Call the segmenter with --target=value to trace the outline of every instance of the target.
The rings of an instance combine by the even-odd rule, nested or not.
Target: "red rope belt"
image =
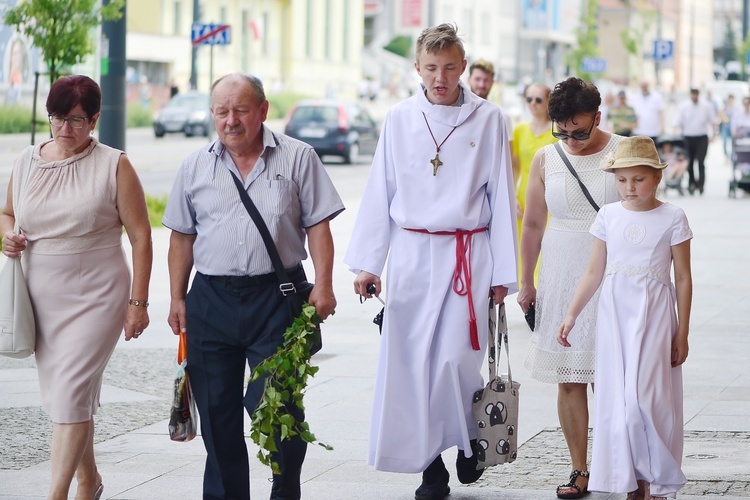
[[[480,349],[478,337],[478,331],[471,286],[472,282],[471,264],[472,235],[487,231],[488,227],[482,227],[473,230],[439,231],[431,232],[425,229],[403,228],[409,231],[426,234],[435,235],[444,235],[455,236],[456,240],[456,262],[453,277],[453,291],[460,296],[467,296],[469,313],[469,326],[471,345],[474,351]]]

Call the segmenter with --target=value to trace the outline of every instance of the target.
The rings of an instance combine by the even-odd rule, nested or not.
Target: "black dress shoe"
[[[688,187],[688,191],[690,195],[693,195],[696,188],[696,186],[692,184],[691,183]]]
[[[439,455],[422,474],[422,483],[415,492],[415,500],[443,500],[450,494],[449,479],[449,474],[442,460],[442,457]]]
[[[482,476],[484,469],[482,468],[477,471],[478,457],[476,452],[477,444],[476,440],[471,440],[472,456],[469,458],[466,457],[463,450],[459,450],[456,462],[456,468],[458,480],[463,484],[470,484],[478,480]]]

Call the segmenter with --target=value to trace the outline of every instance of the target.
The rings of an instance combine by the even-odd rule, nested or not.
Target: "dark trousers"
[[[243,278],[210,277],[197,273],[186,299],[188,352],[188,370],[200,418],[201,433],[207,453],[203,490],[204,500],[250,500],[249,463],[243,428],[243,407],[251,415],[262,395],[264,379],[249,384],[243,396],[244,375],[246,363],[253,367],[276,351],[283,343],[283,333],[300,310],[301,301],[293,303],[279,292],[277,279],[272,275]],[[281,452],[273,458],[280,464],[281,476],[274,476],[273,499],[300,499],[300,474],[306,451],[306,443],[298,437],[279,443]],[[290,279],[296,283],[305,282],[304,272],[301,267],[290,272]],[[295,419],[304,420],[304,412],[294,407]]]
[[[693,188],[702,190],[705,183],[705,159],[708,147],[708,135],[702,135],[700,136],[684,136],[688,157],[688,165],[689,185]],[[696,178],[694,170],[694,164],[696,160],[698,163],[698,173],[700,175]]]

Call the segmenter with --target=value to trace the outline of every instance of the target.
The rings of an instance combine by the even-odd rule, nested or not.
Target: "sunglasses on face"
[[[553,130],[552,133],[553,137],[563,141],[567,140],[571,138],[578,141],[583,141],[589,139],[595,123],[595,117],[593,118],[591,126],[587,132],[579,132],[571,134],[560,133]]]
[[[526,97],[526,102],[528,103],[532,103],[532,101],[534,101],[538,104],[540,104],[543,102],[543,98],[539,97],[534,98],[530,97]]]

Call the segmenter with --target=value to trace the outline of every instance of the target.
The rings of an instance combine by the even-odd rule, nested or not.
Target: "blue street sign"
[[[673,40],[658,39],[654,41],[653,59],[657,61],[665,61],[671,59],[673,56]]]
[[[606,59],[601,58],[587,57],[582,60],[582,71],[590,73],[602,73],[606,72],[607,64]]]
[[[227,24],[213,24],[193,23],[191,33],[191,41],[193,45],[227,45],[231,43],[231,27]]]

